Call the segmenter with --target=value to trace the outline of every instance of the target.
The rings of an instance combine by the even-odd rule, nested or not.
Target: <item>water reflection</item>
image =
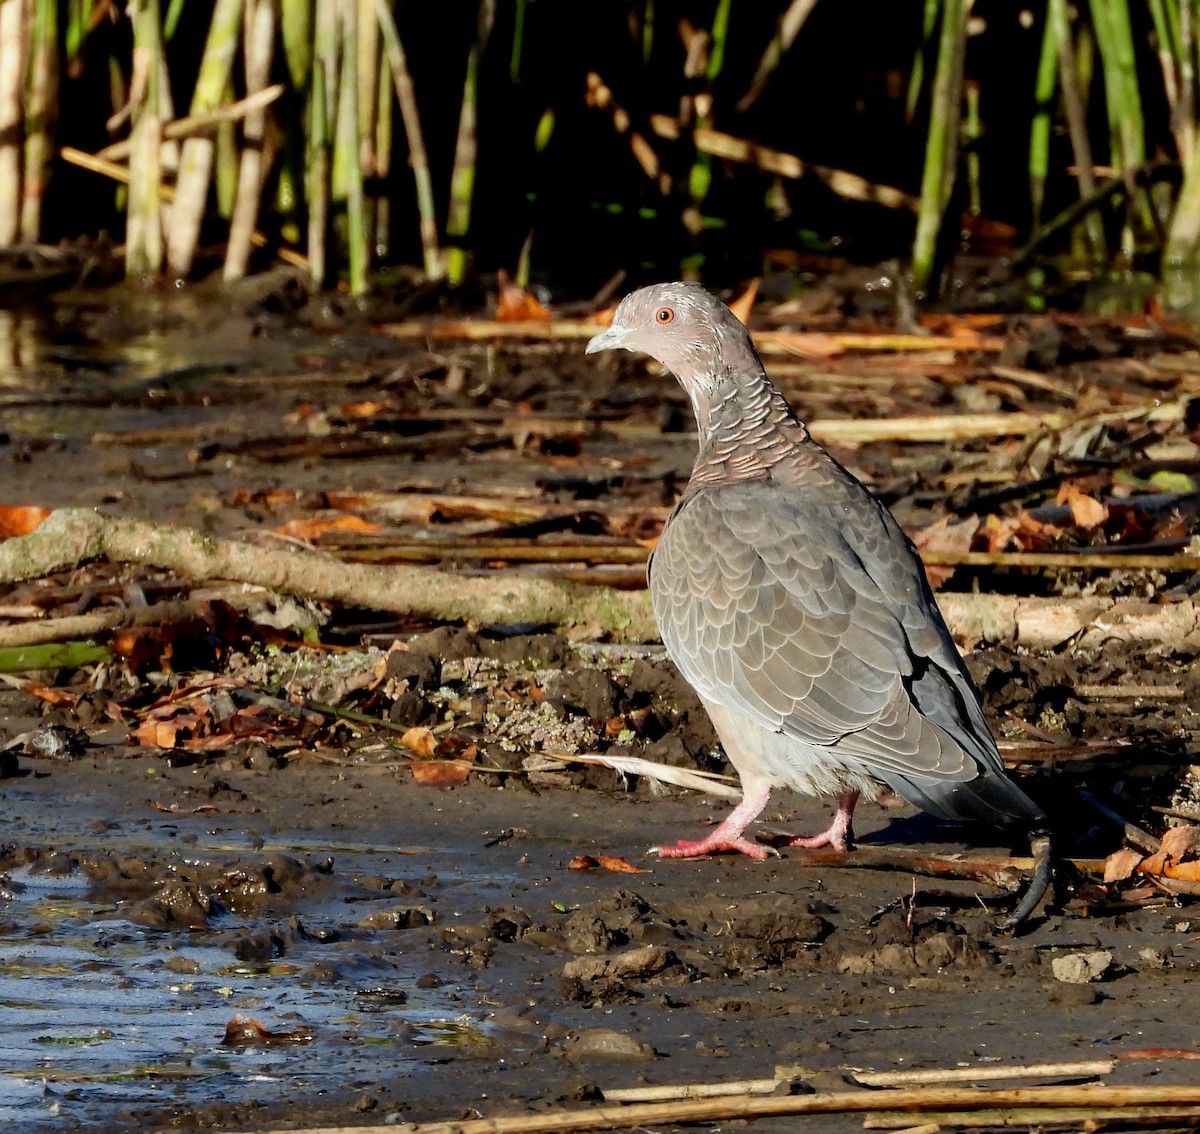
[[[42,347],[44,342],[39,322],[32,313],[26,310],[0,309],[0,388],[18,388],[31,385],[33,374],[43,360]]]

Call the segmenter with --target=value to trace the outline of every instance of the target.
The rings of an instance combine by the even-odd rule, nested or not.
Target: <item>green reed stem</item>
[[[921,39],[914,56],[906,98],[906,121],[911,122],[915,117],[925,79],[925,58],[937,28],[939,14],[941,7],[941,0],[924,0]]]
[[[330,204],[330,148],[332,124],[334,120],[330,89],[336,84],[338,57],[338,17],[336,0],[316,0],[313,52],[313,66],[309,91],[309,118],[307,164],[308,231],[307,247],[311,283],[316,287],[324,287],[327,275],[327,246]]]
[[[375,175],[382,184],[387,185],[391,171],[391,153],[393,141],[395,100],[391,76],[386,68],[380,65],[377,69],[377,88],[374,95],[376,107],[374,137],[375,161]],[[377,196],[374,203],[373,242],[373,252],[377,261],[384,261],[390,253],[390,199],[386,191]]]
[[[207,203],[212,174],[215,144],[211,136],[195,135],[184,141],[167,245],[168,267],[173,274],[182,277],[190,272]],[[221,105],[228,88],[233,57],[237,49],[245,0],[215,0],[208,36],[190,108],[191,115],[210,111]]]
[[[141,97],[134,106],[126,230],[126,275],[131,278],[155,275],[161,270],[164,250],[159,196],[161,179],[160,153],[161,125],[160,91],[162,68],[161,16],[158,0],[136,0],[132,11],[134,30],[134,79],[131,88],[142,91]]]
[[[237,190],[223,272],[224,280],[242,279],[248,267],[261,199],[262,184],[266,169],[264,149],[266,132],[266,111],[255,111],[244,118],[242,128],[243,144],[237,177]],[[274,51],[276,24],[274,0],[250,0],[245,22],[244,47],[245,84],[247,95],[263,90],[269,83]]]
[[[1040,223],[1049,169],[1049,153],[1054,102],[1058,86],[1059,62],[1059,36],[1062,30],[1048,12],[1044,27],[1035,85],[1035,111],[1030,131],[1029,169],[1031,206],[1034,225]]]
[[[335,165],[340,167],[340,177],[335,174],[335,184],[339,179],[345,190],[350,293],[357,297],[366,293],[368,284],[369,248],[365,211],[362,158],[360,153],[359,56],[358,0],[342,0],[342,62],[337,118],[337,136],[334,159]]]
[[[476,37],[468,56],[450,189],[450,198],[446,229],[448,245],[447,254],[447,280],[453,286],[458,286],[465,278],[469,259],[465,241],[469,226],[475,180],[478,143],[477,132],[477,98],[479,66],[494,24],[496,0],[480,0]]]
[[[966,0],[943,0],[941,30],[931,103],[931,111],[913,254],[914,288],[924,293],[930,286],[935,263],[938,239],[944,214],[952,193],[957,165],[959,124],[961,111],[967,4]]]
[[[59,7],[57,0],[34,0],[34,17],[30,39],[25,90],[25,121],[24,164],[20,228],[21,241],[35,244],[41,236],[41,208],[48,180],[53,149],[53,128],[59,105],[58,29]]]
[[[21,189],[21,146],[23,69],[22,48],[24,33],[25,0],[3,0],[0,4],[0,247],[12,245],[17,239],[20,229]]]

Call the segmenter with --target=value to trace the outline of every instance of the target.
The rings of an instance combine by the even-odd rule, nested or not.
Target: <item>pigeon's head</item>
[[[758,363],[745,327],[726,305],[697,284],[677,282],[649,285],[626,296],[617,307],[610,327],[590,340],[585,351],[589,354],[617,347],[645,353],[669,369],[695,398],[698,386],[710,389],[726,369]]]

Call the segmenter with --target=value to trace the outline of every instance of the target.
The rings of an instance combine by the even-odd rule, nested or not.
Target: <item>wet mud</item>
[[[340,611],[324,633],[352,649],[319,667],[271,650],[237,659],[238,672],[267,687],[370,711],[391,730],[344,723],[314,743],[256,737],[205,752],[137,748],[104,700],[139,697],[114,676],[39,674],[87,693],[65,709],[9,685],[0,687],[4,833],[0,848],[0,1119],[13,1131],[285,1128],[449,1119],[589,1103],[607,1087],[789,1076],[820,1090],[847,1086],[850,1071],[1118,1057],[1111,1083],[1190,1082],[1195,1065],[1170,1056],[1200,1046],[1195,1014],[1200,908],[1170,895],[1115,901],[1063,864],[1052,901],[1018,937],[996,933],[993,885],[812,861],[791,851],[761,864],[736,857],[658,862],[646,848],[703,832],[730,804],[555,757],[598,750],[708,771],[728,771],[696,699],[658,649],[572,641],[539,628],[431,627]],[[10,365],[0,375],[0,452],[5,504],[84,505],[236,535],[273,527],[324,492],[525,488],[568,503],[607,498],[650,509],[669,504],[693,457],[683,399],[669,377],[587,364],[570,347],[398,346],[341,311],[316,311],[284,289],[220,308],[210,296],[129,310],[97,303],[5,318]],[[980,642],[967,656],[1001,738],[1069,746],[1071,759],[1017,763],[1024,785],[1059,821],[1064,856],[1102,857],[1121,843],[1110,822],[1081,801],[1082,790],[1161,830],[1161,807],[1194,807],[1195,656],[1167,642],[1038,655]],[[942,825],[888,798],[858,811],[860,845],[1003,856],[1027,851],[998,830]],[[982,452],[880,445],[850,453],[850,463],[911,518],[939,509],[923,477]],[[469,780],[447,789],[417,783],[394,743],[396,731],[424,725],[478,752]],[[827,823],[828,805],[777,794],[760,826],[799,834]],[[479,429],[464,444],[459,414],[494,422],[527,412],[587,420],[556,433]],[[1094,337],[1022,366],[1063,367],[1144,349],[1125,341],[1105,355]],[[129,585],[124,572],[99,567],[58,583],[69,598]],[[828,410],[825,385],[790,390],[805,412]],[[350,428],[355,403],[389,401],[367,430]],[[570,868],[582,856],[621,858],[638,872]],[[922,405],[899,384],[888,396],[888,413]],[[1080,686],[1137,687],[1133,696],[1082,696]],[[824,1117],[822,1131],[859,1130],[860,1119]],[[843,409],[865,413],[869,403],[843,391]],[[766,1120],[755,1130],[795,1130],[796,1120]],[[947,403],[980,398],[950,385]],[[1011,579],[1012,586],[1050,589],[1045,580]],[[571,538],[589,536],[585,508]]]

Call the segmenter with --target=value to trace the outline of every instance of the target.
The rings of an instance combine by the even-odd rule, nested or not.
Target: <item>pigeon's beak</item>
[[[586,355],[624,346],[629,331],[615,321],[610,327],[590,339],[585,350]]]

